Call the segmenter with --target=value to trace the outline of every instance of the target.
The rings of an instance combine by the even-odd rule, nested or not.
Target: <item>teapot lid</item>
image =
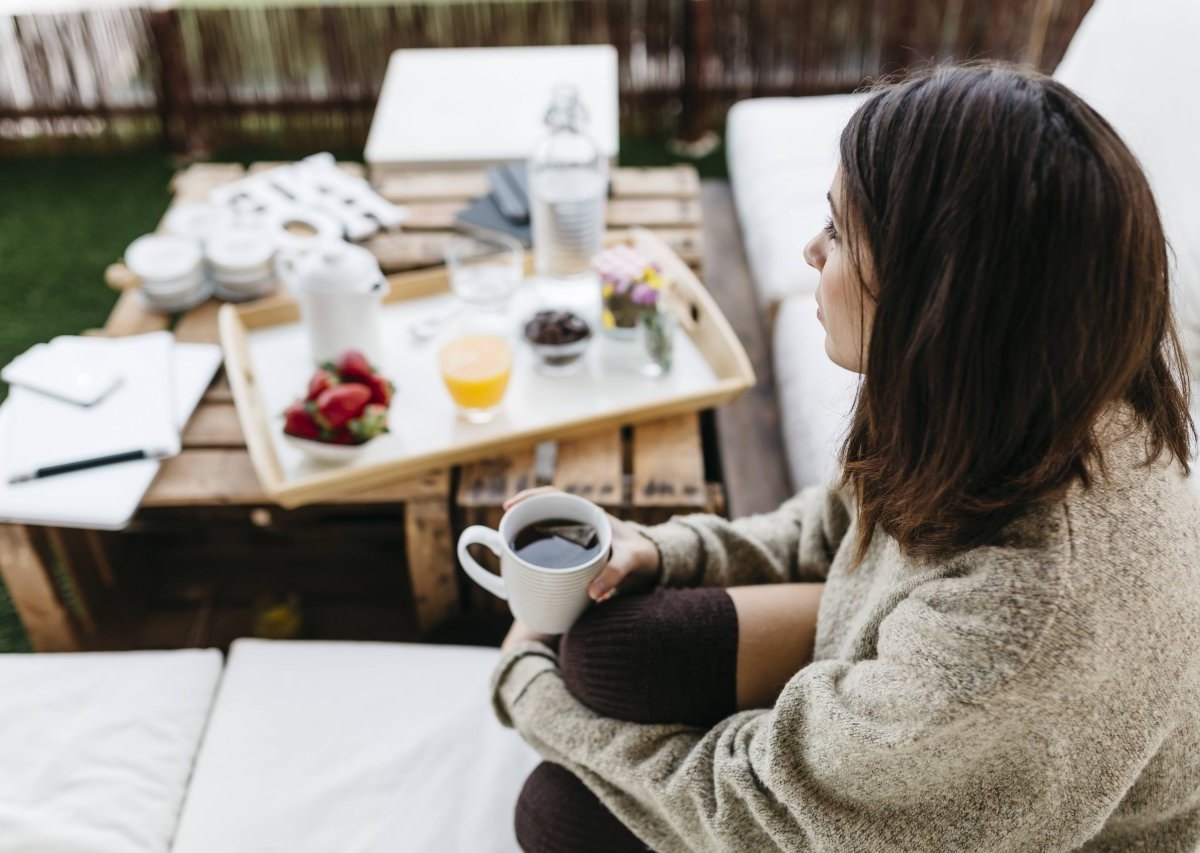
[[[368,293],[381,281],[382,273],[375,256],[365,248],[342,241],[325,241],[300,258],[297,264],[297,284],[306,290],[324,292],[353,293]]]

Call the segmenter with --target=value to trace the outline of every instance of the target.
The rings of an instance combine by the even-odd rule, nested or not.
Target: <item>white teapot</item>
[[[312,359],[317,365],[337,358],[344,350],[355,349],[360,350],[373,365],[380,366],[386,362],[382,341],[381,326],[382,301],[390,288],[373,254],[364,248],[342,241],[329,241],[303,253],[288,253],[280,256],[277,269],[278,276],[287,286],[299,305],[302,321],[307,329]]]

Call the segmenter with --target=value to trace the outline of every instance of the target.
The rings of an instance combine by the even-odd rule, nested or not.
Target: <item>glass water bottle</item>
[[[546,117],[547,133],[535,149],[528,162],[531,221],[535,272],[545,300],[558,306],[581,310],[589,317],[598,317],[598,293],[590,263],[592,256],[600,250],[604,235],[608,180],[608,161],[586,131],[587,115],[574,85],[560,85],[555,88]]]

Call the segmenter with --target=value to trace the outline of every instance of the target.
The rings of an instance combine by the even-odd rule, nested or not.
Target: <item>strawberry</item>
[[[329,440],[332,443],[342,445],[352,445],[360,443],[355,437],[351,428],[344,427],[333,432]]]
[[[284,433],[298,437],[308,439],[319,440],[321,436],[321,428],[313,419],[305,404],[305,401],[297,400],[285,410],[285,420]]]
[[[315,402],[316,407],[320,415],[318,422],[323,426],[327,424],[330,429],[337,430],[362,413],[372,395],[371,389],[361,383],[353,382],[339,385],[322,392]]]
[[[387,410],[385,406],[380,404],[368,404],[359,417],[350,421],[348,425],[349,430],[359,443],[365,442],[389,430],[387,424]]]
[[[362,353],[356,350],[347,350],[336,360],[336,371],[341,377],[343,381],[365,381],[371,378],[376,372]]]
[[[379,374],[373,374],[366,380],[362,380],[372,391],[370,403],[375,404],[379,404],[385,407],[389,405],[394,394],[394,386],[391,381]]]
[[[315,400],[321,393],[329,388],[338,386],[342,382],[336,373],[327,369],[319,369],[314,373],[309,382],[306,399],[311,400]]]

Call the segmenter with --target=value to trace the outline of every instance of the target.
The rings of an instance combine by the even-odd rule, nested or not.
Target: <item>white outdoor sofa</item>
[[[494,648],[393,643],[280,642],[236,640],[226,663],[218,650],[21,655],[0,655],[0,849],[4,853],[217,853],[512,853],[519,850],[513,831],[513,809],[523,781],[540,759],[515,731],[499,726],[489,705],[488,681],[500,651]]]
[[[785,448],[794,490],[824,481],[835,472],[835,450],[844,428],[858,377],[832,364],[824,353],[824,330],[816,318],[813,294],[820,278],[802,259],[803,245],[820,229],[828,212],[825,196],[836,166],[838,135],[865,94],[795,98],[766,98],[741,101],[730,110],[727,123],[728,163],[734,197],[752,277],[762,309],[772,321],[773,361]],[[1200,376],[1200,155],[1200,109],[1196,108],[1195,81],[1200,78],[1200,54],[1194,41],[1200,30],[1200,4],[1192,0],[1098,0],[1083,22],[1054,76],[1083,96],[1112,123],[1141,160],[1150,177],[1176,258],[1176,294],[1194,375]]]

